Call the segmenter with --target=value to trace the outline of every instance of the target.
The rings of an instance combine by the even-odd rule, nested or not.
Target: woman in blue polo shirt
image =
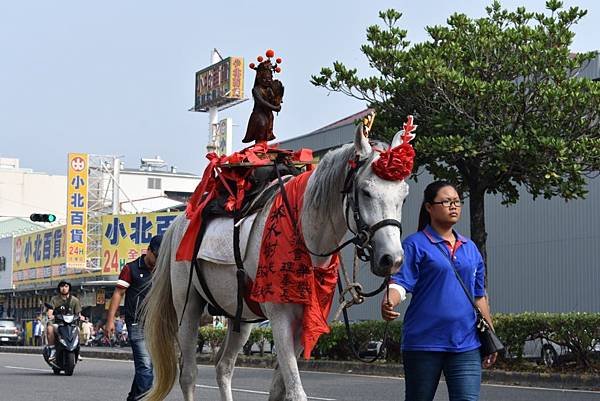
[[[418,231],[407,238],[403,243],[405,258],[401,270],[392,276],[389,288],[389,300],[385,296],[382,302],[382,317],[386,320],[396,319],[400,314],[393,309],[404,300],[408,291],[412,297],[404,318],[402,346],[406,386],[406,401],[433,401],[442,371],[447,383],[450,401],[467,401],[479,399],[482,363],[479,349],[480,345],[476,331],[476,315],[454,272],[455,267],[483,315],[491,323],[491,318],[484,286],[485,267],[480,253],[473,242],[455,231],[453,227],[459,220],[463,203],[454,187],[445,181],[436,181],[426,187],[420,212]],[[489,367],[495,362],[496,354],[483,360],[483,367]]]

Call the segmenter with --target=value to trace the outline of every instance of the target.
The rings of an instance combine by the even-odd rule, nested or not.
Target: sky
[[[0,1],[0,157],[20,158],[21,167],[54,174],[66,175],[67,152],[120,156],[128,168],[138,168],[141,158],[158,156],[181,171],[200,174],[204,167],[208,132],[208,114],[188,111],[194,103],[195,72],[208,66],[212,49],[217,48],[222,56],[243,56],[247,65],[270,47],[283,59],[282,73],[277,75],[286,88],[282,110],[275,120],[275,134],[282,140],[307,133],[366,108],[363,102],[310,85],[310,77],[338,60],[366,75],[372,74],[359,46],[366,42],[366,27],[379,23],[378,12],[393,7],[404,14],[399,26],[408,30],[408,38],[414,43],[426,40],[425,26],[445,23],[451,13],[462,12],[473,17],[482,16],[491,1],[473,0],[438,1],[346,0],[306,0],[293,2],[207,1],[108,0],[100,2],[31,0],[33,1]],[[597,50],[599,46],[595,42],[600,24],[600,3],[596,0],[564,1],[588,10],[588,15],[575,28],[573,51]],[[234,149],[240,149],[253,102],[249,100],[219,113],[219,118],[232,117],[234,124]],[[502,1],[508,10],[523,5],[532,10],[543,11],[544,1]],[[245,92],[249,96],[255,72],[245,67]]]

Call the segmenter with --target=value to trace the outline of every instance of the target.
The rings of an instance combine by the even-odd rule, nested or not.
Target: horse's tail
[[[144,303],[143,310],[143,315],[147,347],[152,360],[154,375],[153,385],[148,395],[144,397],[144,401],[159,401],[164,400],[174,385],[177,373],[177,364],[176,345],[178,328],[176,312],[173,303],[171,281],[171,269],[172,241],[178,220],[177,218],[164,235],[152,280],[152,287]]]

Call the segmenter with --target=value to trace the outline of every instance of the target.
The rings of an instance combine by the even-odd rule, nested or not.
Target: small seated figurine
[[[266,54],[267,58],[265,61],[262,56],[257,57],[258,65],[251,63],[250,68],[256,70],[256,76],[252,92],[254,103],[254,107],[249,120],[246,133],[242,142],[247,143],[254,141],[257,143],[264,142],[275,139],[273,131],[273,111],[278,112],[281,110],[281,105],[284,92],[284,88],[282,84],[279,80],[273,80],[273,71],[278,73],[282,70],[278,65],[282,62],[281,58],[277,58],[275,64],[272,64],[271,59],[274,55],[274,50],[267,50]]]

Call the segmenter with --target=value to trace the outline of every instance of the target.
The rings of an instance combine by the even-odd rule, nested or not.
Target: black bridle
[[[364,220],[361,216],[357,180],[359,170],[363,167],[368,159],[360,160],[357,155],[345,179],[343,188],[341,192],[344,196],[345,204],[345,219],[348,229],[354,236],[329,252],[323,253],[316,253],[309,250],[307,251],[314,256],[325,257],[330,256],[351,244],[355,245],[359,259],[365,262],[370,262],[372,270],[374,268],[373,251],[373,238],[375,233],[380,229],[387,226],[394,226],[398,227],[402,237],[402,227],[401,222],[395,219],[384,219],[370,226]],[[351,228],[349,216],[350,210],[352,210],[352,216],[356,228],[356,232]],[[383,290],[383,284],[380,289],[371,296]],[[364,296],[367,294],[360,294]]]

